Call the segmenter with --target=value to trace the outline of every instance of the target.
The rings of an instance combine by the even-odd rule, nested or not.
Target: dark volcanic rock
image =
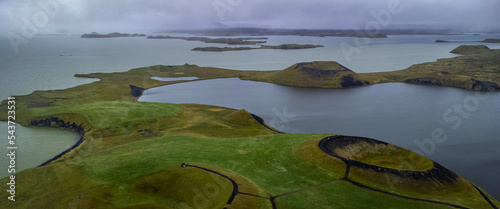
[[[500,86],[497,83],[493,82],[485,81],[481,81],[473,79],[471,79],[474,83],[473,82],[472,89],[475,90],[488,91],[492,91],[496,90],[496,91],[500,90]]]
[[[413,79],[408,79],[404,82],[406,83],[415,84],[427,85],[436,86],[441,86],[442,84],[440,80],[436,78],[415,78]]]
[[[76,125],[74,122],[72,123],[61,120],[57,117],[50,117],[50,118],[39,120],[35,120],[31,121],[29,125],[32,126],[36,126],[41,127],[45,126],[46,127],[58,127],[71,130],[80,134],[81,135],[85,134],[86,131],[84,126],[82,125],[84,124]]]
[[[383,144],[388,146],[388,143],[373,139],[369,138],[352,136],[345,136],[340,135],[336,136],[332,136],[324,138],[318,145],[324,151],[344,160],[347,163],[353,166],[367,170],[372,170],[378,173],[387,173],[404,178],[412,178],[416,180],[432,180],[442,182],[454,183],[458,179],[458,175],[449,170],[437,163],[433,161],[434,167],[428,170],[422,171],[405,170],[401,170],[389,168],[373,165],[358,161],[354,160],[349,160],[342,157],[336,152],[346,146],[363,142],[367,142],[372,145]]]
[[[131,89],[131,95],[135,97],[140,97],[145,89],[144,88],[132,85],[129,85]]]
[[[270,127],[266,124],[265,125],[264,119],[263,119],[260,117],[254,114],[250,113],[253,118],[259,123],[268,129],[275,132],[279,133],[283,133],[284,132],[278,131]]]
[[[342,88],[355,87],[360,86],[369,85],[370,83],[366,81],[362,81],[354,79],[351,75],[347,75],[347,76],[342,77],[342,81],[341,84]]]
[[[76,132],[82,136],[74,145],[62,152],[48,160],[38,166],[39,167],[43,166],[58,159],[62,156],[80,145],[85,140],[82,135],[85,135],[86,131],[88,131],[83,124],[77,125],[74,123],[66,122],[63,120],[61,120],[57,117],[51,117],[44,119],[31,121],[29,125],[31,126],[46,127],[58,127],[71,130],[72,131]]]

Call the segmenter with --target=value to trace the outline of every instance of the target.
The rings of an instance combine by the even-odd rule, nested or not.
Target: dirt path
[[[197,166],[191,165],[189,165],[185,163],[184,163],[180,166],[185,167],[191,167],[200,169],[208,172],[213,173],[222,177],[228,180],[232,183],[233,188],[232,193],[230,197],[227,202],[227,204],[231,204],[234,199],[239,192],[238,186],[237,184],[234,180],[227,176],[216,171],[209,169]]]

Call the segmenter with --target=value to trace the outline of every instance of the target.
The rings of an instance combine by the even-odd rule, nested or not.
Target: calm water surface
[[[26,128],[16,124],[16,140],[18,149],[16,150],[16,172],[19,172],[23,170],[37,166],[69,148],[80,138],[80,135],[69,131],[52,128]],[[7,169],[9,165],[8,159],[2,158],[10,152],[5,148],[9,146],[6,132],[0,135],[0,145],[2,148],[0,153],[2,157],[0,163],[0,178],[9,175]],[[7,130],[7,122],[0,122],[0,130]]]

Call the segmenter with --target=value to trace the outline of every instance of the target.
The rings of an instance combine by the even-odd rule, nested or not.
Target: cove
[[[16,174],[23,170],[38,166],[69,148],[76,143],[79,138],[80,140],[80,135],[71,131],[54,128],[24,127],[16,123],[16,140],[18,149],[16,151]],[[8,145],[7,135],[0,137],[2,148],[3,146],[2,156],[6,156],[8,152],[6,148]],[[9,163],[7,160],[1,160],[0,165],[3,168],[7,168]],[[0,177],[8,176],[7,169],[2,169],[0,172]],[[7,122],[0,122],[0,127],[7,131]]]

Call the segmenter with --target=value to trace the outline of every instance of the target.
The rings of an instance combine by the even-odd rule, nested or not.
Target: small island
[[[198,41],[206,43],[217,43],[233,45],[254,45],[259,44],[266,43],[266,41],[250,41],[253,40],[264,40],[269,39],[264,37],[246,38],[215,38],[215,39],[203,37],[182,37],[164,36],[158,35],[160,36],[148,36],[147,39],[177,39],[189,41]]]
[[[81,38],[108,38],[125,37],[146,37],[146,35],[145,34],[141,34],[133,33],[135,34],[121,33],[116,32],[112,33],[104,34],[100,34],[96,32],[93,32],[89,34],[83,34],[82,33]]]
[[[263,49],[277,49],[286,50],[305,49],[323,47],[325,46],[321,45],[317,45],[305,44],[306,45],[298,44],[282,44],[274,46],[270,45],[261,45],[261,47],[197,47],[192,49],[191,51],[215,52],[234,51],[250,50]]]

